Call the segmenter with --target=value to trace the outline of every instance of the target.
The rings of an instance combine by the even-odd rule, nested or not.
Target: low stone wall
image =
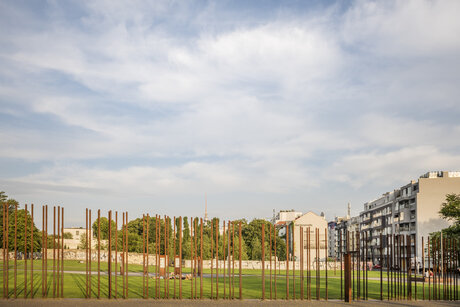
[[[68,250],[64,250],[64,260],[70,260],[85,261],[86,257],[85,250],[77,249],[72,249]],[[242,269],[262,269],[262,261],[254,260],[242,260]],[[128,264],[137,264],[142,265],[143,261],[143,255],[138,253],[128,253]],[[328,262],[327,265],[328,270],[340,269],[340,262]],[[282,270],[286,270],[286,261],[276,261],[276,268]],[[108,262],[108,251],[101,251],[101,262]],[[97,261],[98,257],[97,249],[93,249],[91,255],[91,259],[93,262]],[[211,260],[203,260],[203,268],[211,268]],[[185,267],[190,267],[192,261],[183,259],[181,264]],[[223,268],[224,265],[228,267],[228,261],[218,260],[219,268]],[[155,265],[155,255],[149,255],[149,265]],[[48,259],[53,259],[53,250],[48,248]],[[270,270],[270,262],[265,260],[265,269]],[[295,261],[295,269],[300,270],[300,261]],[[239,260],[235,258],[235,269],[239,269]],[[320,269],[325,270],[325,264],[323,260],[320,264]],[[217,264],[215,258],[212,261],[212,267],[216,268]],[[314,262],[310,265],[310,269],[316,269],[316,263]],[[14,252],[10,252],[10,261],[14,260]],[[120,253],[117,254],[118,261],[120,264],[122,259]],[[294,262],[290,261],[288,268],[292,270]],[[112,251],[112,262],[115,262],[115,255]],[[3,253],[0,253],[0,260],[3,260]],[[275,269],[275,264],[272,260],[272,269]],[[305,263],[305,270],[307,267],[307,263]]]

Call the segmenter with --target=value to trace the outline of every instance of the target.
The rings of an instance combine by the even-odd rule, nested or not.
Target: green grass
[[[242,277],[242,294],[244,299],[262,299],[262,285],[261,270],[242,270],[247,275]],[[64,298],[85,298],[86,280],[85,274],[64,273]],[[340,299],[340,274],[338,270],[335,276],[331,270],[328,275],[328,299]],[[139,276],[129,276],[129,298],[142,298],[143,294],[142,282],[143,278]],[[41,270],[41,260],[34,261],[34,296],[38,298],[42,296]],[[17,297],[24,297],[24,261],[18,261],[17,288]],[[286,279],[285,274],[277,277],[276,284],[277,292],[276,299],[286,299]],[[158,281],[159,292],[163,299],[165,286],[165,280],[158,280],[149,278],[149,297],[154,297],[157,283]],[[368,280],[369,294],[369,299],[380,299],[380,280]],[[65,271],[84,271],[86,266],[76,261],[65,261]],[[100,298],[108,298],[108,277],[101,275],[100,282]],[[191,297],[191,280],[182,280],[182,298],[187,299]],[[203,298],[211,298],[211,278],[203,278]],[[169,298],[174,297],[174,282],[176,285],[176,297],[179,297],[179,280],[169,280]],[[13,297],[14,280],[12,262],[10,264],[9,287],[10,297]],[[92,280],[92,297],[97,297],[97,286],[98,280],[97,275],[93,271]],[[315,272],[312,272],[311,287],[311,299],[316,299],[316,285]],[[51,270],[48,274],[48,297],[53,297],[53,280]],[[270,299],[270,278],[266,270],[265,287],[265,298]],[[300,277],[296,271],[295,286],[295,298],[300,299]],[[320,298],[324,299],[326,295],[326,279],[322,277],[320,281]],[[239,278],[235,269],[234,289],[236,299],[239,294]],[[224,280],[220,274],[219,281],[219,298],[223,298],[224,292]],[[142,265],[129,265],[129,272],[142,272]],[[118,297],[122,297],[122,283],[123,277],[117,277],[118,285]],[[292,299],[294,285],[292,275],[289,276],[290,299]],[[417,298],[422,300],[422,283],[417,283]],[[304,278],[304,298],[308,298],[308,279]],[[383,298],[387,298],[387,287],[386,278],[383,278]],[[30,297],[30,261],[28,261],[29,268],[27,277],[28,289],[28,297]],[[275,289],[274,276],[272,276],[272,298],[275,299]],[[369,272],[369,277],[379,277],[381,272]],[[216,296],[216,279],[213,278],[213,295]],[[226,281],[226,295],[228,296],[229,288],[228,275]],[[196,281],[198,287],[197,296],[199,297],[200,281],[199,277]],[[114,279],[112,283],[113,294],[115,295],[115,284]],[[425,284],[426,299],[428,295],[428,284]],[[101,263],[101,269],[106,269],[106,263]],[[52,260],[47,267],[52,269]],[[355,291],[357,291],[357,283],[355,279]],[[415,283],[411,292],[415,293]],[[192,286],[195,289],[195,279]],[[184,273],[190,270],[184,269]],[[363,289],[363,283],[360,288]]]

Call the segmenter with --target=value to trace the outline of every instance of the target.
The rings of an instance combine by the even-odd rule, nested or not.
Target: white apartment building
[[[400,235],[410,235],[411,241],[411,256],[421,258],[421,238],[426,238],[432,232],[438,231],[449,226],[449,222],[441,218],[438,213],[441,205],[445,200],[447,194],[456,193],[460,193],[460,172],[452,172],[441,171],[437,172],[430,172],[421,176],[417,181],[413,180],[409,183],[391,192],[387,192],[380,197],[364,204],[364,210],[360,214],[360,222],[359,229],[361,236],[368,235],[369,258],[374,264],[379,263],[387,264],[384,256],[381,262],[380,251],[380,233],[384,236],[393,234]],[[382,243],[382,251],[385,256],[387,254],[387,243],[385,239]]]

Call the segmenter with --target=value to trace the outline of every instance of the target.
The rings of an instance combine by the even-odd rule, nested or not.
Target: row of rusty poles
[[[56,207],[53,208],[53,269],[52,273],[53,281],[53,298],[64,298],[64,208],[57,206],[57,224],[56,221]],[[34,231],[34,204],[30,205],[30,221],[27,203],[24,207],[24,243],[23,247],[24,263],[24,298],[34,298],[34,260],[35,254]],[[10,209],[8,204],[5,201],[2,207],[3,215],[3,297],[7,299],[10,298],[9,283],[9,214]],[[42,247],[41,252],[42,266],[41,273],[42,297],[47,298],[49,294],[48,285],[48,205],[42,207]],[[18,293],[17,284],[17,271],[18,248],[17,244],[18,230],[18,208],[16,204],[14,207],[14,252],[13,275],[14,280],[12,297],[17,298]],[[28,281],[28,265],[27,261],[30,256],[30,287]],[[30,249],[28,253],[28,241],[30,231]]]

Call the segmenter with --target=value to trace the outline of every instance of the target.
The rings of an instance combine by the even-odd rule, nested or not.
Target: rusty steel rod
[[[56,277],[56,286],[57,296],[59,299],[60,295],[60,206],[58,206],[57,209],[57,245],[56,243],[57,250],[56,255],[57,253],[57,258]]]
[[[150,218],[149,214],[147,214],[146,221],[146,229],[147,227],[146,234],[146,295],[148,299],[149,297],[149,226]]]
[[[97,221],[98,228],[98,232],[97,236],[98,244],[98,265],[97,263],[98,270],[97,285],[98,283],[97,290],[97,298],[100,299],[100,248],[101,250],[100,241],[100,209],[98,209],[98,223]]]
[[[285,232],[286,240],[286,264],[285,268],[286,272],[286,300],[289,300],[289,260],[289,227],[287,223],[286,225],[286,234]]]
[[[25,204],[25,212],[24,210],[25,216],[24,220],[25,218],[24,241],[24,297],[26,300],[27,296],[27,233],[28,215],[27,204]],[[6,212],[5,214],[5,223],[6,221]],[[8,296],[8,292],[6,295]]]
[[[92,223],[91,225],[92,219],[92,212],[90,208],[88,211],[88,222],[89,220],[88,227],[88,232],[87,230],[88,238],[87,242],[89,249],[88,255],[89,261],[89,266],[88,264],[89,274],[88,272],[89,280],[89,298],[91,298],[92,294]]]
[[[42,205],[42,257],[41,255],[42,261],[42,277],[41,281],[42,285],[42,298],[46,297],[45,296],[45,285],[46,285],[44,281],[45,281],[45,253],[46,249],[45,232],[45,207],[46,206]]]
[[[126,246],[125,252],[126,251],[125,261],[126,261],[125,269],[126,281],[126,298],[130,297],[129,296],[129,292],[128,271],[129,270],[128,265],[128,257],[129,253],[128,246],[128,237],[129,239],[128,232],[128,213],[126,210],[125,214],[126,220],[126,238],[125,242]]]
[[[235,223],[236,222],[232,221],[232,299],[236,298],[235,297],[235,287],[234,283],[235,267],[235,228]]]
[[[3,274],[2,278],[3,294],[3,298],[6,298],[6,281],[5,283],[6,275],[5,277],[6,269],[6,262],[4,261],[6,258],[6,240],[5,235],[6,225],[6,210],[7,202],[3,202],[2,205],[2,255],[2,259],[3,259],[2,263],[3,267],[2,274]]]
[[[219,221],[220,220],[216,219],[216,300],[220,299],[219,298],[219,261],[218,263],[219,257],[219,246],[218,242],[219,228]]]
[[[262,223],[262,245],[262,300],[265,300],[265,261],[265,223]]]
[[[118,275],[118,213],[119,212],[115,211],[115,273],[114,277],[115,287],[115,299],[119,298],[118,297],[118,287],[117,283]]]
[[[213,230],[214,228],[212,220],[211,221],[211,256],[211,299],[213,299],[213,291],[214,287],[213,276],[213,262],[214,254],[213,247],[214,235]]]
[[[33,272],[34,269],[33,268],[34,240],[33,233],[34,235],[34,204],[31,204],[31,280],[30,284],[31,294],[31,298],[32,300],[34,296],[33,279],[34,279]],[[9,211],[7,211],[7,219],[9,219]],[[9,223],[7,223],[8,230],[9,230]],[[8,255],[7,257],[7,264],[8,262]],[[7,267],[7,273],[9,269]],[[7,247],[7,251],[8,253],[8,249]],[[7,283],[8,285],[8,281],[7,279]],[[8,231],[7,232],[8,235]]]
[[[326,302],[328,299],[328,267],[327,269],[328,262],[327,237],[327,228],[325,228],[325,232],[324,236],[325,240],[325,296]]]
[[[311,230],[309,226],[307,229],[307,294],[308,300],[311,300],[312,299],[311,292],[311,274],[312,276],[311,267],[312,262],[311,259]]]
[[[303,273],[304,265],[303,261],[304,249],[303,233],[303,229],[301,225],[299,228],[300,248],[300,267],[299,265],[300,273],[300,299],[303,300],[304,300],[304,277]]]
[[[123,294],[122,297],[125,298],[126,298],[125,293],[126,293],[125,288],[126,290],[126,284],[125,275],[124,270],[125,272],[125,260],[124,262],[125,256],[125,212],[122,212],[122,247],[121,266],[121,270],[120,274],[122,275],[122,290]]]
[[[89,298],[89,268],[88,270],[89,262],[89,257],[88,250],[89,252],[88,237],[89,233],[88,229],[88,208],[86,208],[85,214],[86,219],[85,230],[85,265],[86,263],[85,270],[86,283],[85,294],[86,294],[85,297],[88,298]]]
[[[15,232],[14,239],[14,253],[15,257],[14,262],[14,298],[17,298],[17,204],[15,204],[15,215],[14,221],[15,227],[14,234]]]
[[[293,222],[292,235],[293,239],[292,250],[292,275],[293,283],[292,281],[293,288],[292,295],[294,301],[296,299],[295,282],[295,268],[296,264],[295,259],[295,247],[294,243],[295,231],[295,225]]]
[[[194,260],[195,272],[194,276],[195,280],[195,297],[193,298],[197,299],[197,282],[198,262],[198,258],[197,239],[198,241],[197,232],[197,226],[198,218],[195,218],[194,221],[194,239],[195,237],[194,244],[195,244],[194,249],[195,253],[193,254],[195,255]]]
[[[145,219],[145,215],[143,215],[143,225],[142,232],[143,246],[142,250],[143,254],[143,275],[142,273],[143,281],[142,285],[143,293],[143,297],[145,300],[145,282],[146,284],[145,277],[145,265],[146,261],[145,256]]]
[[[226,299],[226,267],[225,250],[225,243],[226,239],[225,230],[225,219],[223,222],[223,244],[222,242],[223,248],[223,254],[222,252],[223,260],[223,287],[223,298]]]
[[[194,234],[193,229],[193,217],[190,217],[190,245],[191,249],[190,260],[191,273],[191,277],[190,282],[191,280],[190,288],[191,290],[190,299],[193,299],[194,297],[193,287],[194,277],[194,253],[193,249],[194,249],[193,239]]]
[[[108,298],[111,299],[112,297],[112,212],[113,211],[109,210],[108,215],[108,228],[109,226],[108,233]]]
[[[179,234],[179,299],[182,299],[182,217],[179,217],[179,230],[178,228]]]
[[[166,243],[167,235],[166,230],[167,218],[165,214],[164,219],[164,262],[165,266],[164,271],[165,275],[164,280],[164,293],[163,298],[166,298],[166,291],[167,289],[166,284],[167,280],[166,276],[167,258],[167,248]]]
[[[56,206],[53,206],[53,298],[56,298]]]
[[[173,294],[173,298],[176,299],[176,281],[177,277],[176,272],[176,258],[177,254],[176,249],[176,227],[177,221],[175,215],[173,218],[174,222],[173,229],[173,250],[174,268],[174,282],[173,289],[174,287]]]
[[[200,276],[200,299],[203,299],[203,220],[204,219],[200,218],[200,269],[201,267]]]
[[[242,225],[240,220],[239,225],[239,299],[242,300]]]
[[[273,229],[274,245],[274,299],[277,300],[277,268],[276,264],[277,260],[277,251],[276,244],[277,238],[276,231],[276,227],[277,226],[273,225]]]
[[[272,224],[270,224],[269,229],[269,266],[270,284],[270,300],[272,300]]]
[[[64,298],[64,209],[65,208],[61,207],[61,298]]]
[[[320,245],[319,232],[319,228],[317,228],[315,229],[316,249],[316,299],[319,300],[320,300],[320,261]]]

